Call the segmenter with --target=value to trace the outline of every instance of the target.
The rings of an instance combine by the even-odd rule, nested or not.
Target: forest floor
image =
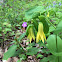
[[[4,53],[8,51],[8,47],[12,46],[8,44],[10,44],[10,42],[8,40],[3,42],[5,43],[3,44],[2,42],[0,49],[0,62],[17,62],[19,58],[17,57],[12,57],[7,60],[8,61],[2,60],[2,59],[4,55]],[[39,62],[40,61],[40,57],[38,60],[35,55],[31,56],[27,56],[27,60],[21,62]],[[25,37],[22,41],[21,45],[23,46],[21,47],[24,47],[30,43],[28,42],[24,42],[27,41],[27,37]],[[19,34],[23,33],[22,29],[21,31],[19,30],[17,31],[21,33]],[[38,46],[37,44],[36,48]],[[14,39],[9,39],[12,40]],[[4,46],[4,47],[3,48],[3,46]]]

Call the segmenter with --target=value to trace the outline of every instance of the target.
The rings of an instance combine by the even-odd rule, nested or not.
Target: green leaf
[[[44,57],[44,58],[39,61],[41,62],[48,62],[48,58],[46,57]]]
[[[35,42],[31,43],[29,43],[28,46],[34,46],[35,44]]]
[[[57,28],[53,31],[55,34],[61,33],[59,32],[62,32],[62,21],[60,21],[58,25],[57,24]]]
[[[4,53],[4,55],[3,59],[6,60],[14,55],[15,52],[17,47],[18,46],[14,45],[10,47],[6,53]]]
[[[13,31],[9,28],[5,28],[4,31],[8,32],[6,31]]]
[[[21,55],[22,49],[18,49],[17,52],[16,50],[13,56],[14,57],[19,55],[20,53]]]
[[[1,37],[3,35],[1,34],[0,34]]]
[[[26,33],[25,33],[21,34],[21,36],[17,39],[20,41],[25,37]]]
[[[41,41],[38,42],[38,43],[41,48],[42,46],[45,47],[47,46]]]
[[[41,58],[44,56],[40,54],[38,54],[37,57],[38,59],[40,57]]]
[[[56,12],[56,16],[59,18],[62,18],[62,13],[60,12]]]
[[[52,62],[57,62],[56,57],[52,55],[51,56],[45,57],[39,61],[42,62],[49,62],[47,61]]]
[[[62,41],[60,37],[58,35],[56,40],[56,35],[50,35],[47,40],[47,44],[49,44],[47,46],[52,54],[56,56],[62,56]],[[56,42],[57,42],[57,43],[56,44]]]
[[[6,26],[10,28],[11,26],[11,24],[9,24]]]
[[[50,51],[56,52],[56,36],[54,35],[50,35],[47,40],[48,47]]]
[[[13,57],[18,56],[23,53],[25,53],[25,51],[24,51],[22,46],[19,50],[18,48],[16,52],[15,50],[15,52],[13,56]]]
[[[52,10],[49,10],[49,15],[53,16],[54,15],[56,14],[54,9],[50,9]]]
[[[2,27],[0,27],[0,31],[2,31]]]
[[[4,22],[3,25],[8,25],[8,23],[6,22]]]
[[[40,15],[40,11],[41,13],[44,12],[44,7],[42,6],[36,6],[34,7],[33,7],[26,11],[25,16],[26,20],[29,21],[31,19],[36,18]]]
[[[37,31],[38,31],[38,21],[35,19],[32,20],[34,26]]]
[[[58,52],[62,52],[62,41],[60,37],[58,35],[57,38],[57,46]]]
[[[32,55],[32,57],[35,53],[36,55],[38,51],[39,51],[41,50],[35,47],[31,47],[30,50],[29,48],[26,54],[28,55]]]
[[[21,62],[21,60],[16,61],[19,62]]]
[[[49,32],[52,32],[56,29],[52,26],[49,27]]]
[[[45,16],[42,15],[40,16],[39,17],[40,22],[42,22],[44,26],[44,33],[48,33],[49,29],[49,27],[46,19]]]
[[[26,59],[26,55],[24,54],[20,54],[19,57],[23,60],[25,60]]]

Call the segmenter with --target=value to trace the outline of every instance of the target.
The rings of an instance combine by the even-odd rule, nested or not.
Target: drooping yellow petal
[[[43,32],[43,24],[40,22],[38,26],[38,32],[41,32],[39,33]]]
[[[46,37],[43,31],[43,35],[46,42]]]
[[[44,38],[46,41],[45,33],[44,35],[43,28],[43,24],[40,22],[38,26],[38,30],[36,39],[36,43],[38,43],[40,39],[41,41],[42,39],[43,44],[44,42]]]
[[[41,36],[41,39],[44,44],[44,38],[43,33],[39,36]]]
[[[35,36],[33,34],[32,36],[33,40],[35,40]]]
[[[30,44],[32,40],[32,37],[30,37]]]
[[[37,44],[39,41],[39,37],[40,39],[39,34],[40,33],[37,33],[36,42]]]
[[[30,28],[29,31],[28,37],[27,37],[30,41],[31,44],[32,39],[35,40],[35,38],[32,28]]]
[[[29,39],[30,37],[30,33],[27,38]]]

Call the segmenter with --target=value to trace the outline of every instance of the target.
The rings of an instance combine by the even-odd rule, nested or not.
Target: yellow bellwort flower
[[[47,17],[49,17],[49,13],[48,11]]]
[[[36,43],[38,43],[40,39],[41,41],[42,39],[43,44],[44,42],[44,38],[46,41],[45,33],[44,35],[43,28],[43,24],[40,22],[38,26],[38,30],[36,39]]]
[[[27,38],[30,40],[30,44],[33,38],[34,41],[35,39],[35,38],[32,28],[29,28],[29,33]]]

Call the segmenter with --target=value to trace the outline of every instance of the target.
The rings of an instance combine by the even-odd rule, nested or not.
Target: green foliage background
[[[4,3],[0,4],[0,38],[1,36],[0,40],[0,44],[1,43],[8,40],[10,36],[13,37],[14,35],[14,41],[10,40],[12,41],[10,41],[12,45],[14,42],[14,45],[10,47],[6,53],[4,55],[3,59],[7,60],[9,57],[18,56],[20,60],[18,60],[18,62],[21,62],[21,60],[25,60],[27,59],[27,55],[33,55],[31,56],[36,55],[38,59],[39,58],[43,58],[43,59],[39,61],[41,62],[45,62],[49,61],[52,62],[50,61],[54,62],[58,62],[58,57],[58,56],[62,55],[61,45],[62,44],[61,40],[62,36],[62,5],[60,6],[58,5],[60,1],[62,4],[62,1],[60,0],[52,0],[52,1],[50,0],[5,0]],[[42,22],[44,25],[44,32],[45,32],[48,39],[47,40],[47,46],[40,41],[39,43],[38,43],[40,47],[45,46],[43,47],[47,47],[42,49],[35,47],[33,47],[37,44],[34,42],[32,43],[27,46],[26,49],[27,51],[24,50],[24,47],[23,47],[19,44],[22,43],[22,39],[25,37],[26,33],[27,33],[28,36],[28,32],[21,34],[21,35],[19,33],[15,33],[15,31],[20,30],[21,30],[22,26],[23,21],[24,22],[27,22],[28,27],[26,28],[29,28],[29,24],[30,26],[31,22],[34,22],[31,24],[33,24],[36,30],[34,30],[37,34],[38,28],[38,22]],[[43,56],[42,54],[42,53],[49,54],[52,53],[52,55],[47,57]],[[56,40],[55,35],[57,35],[58,43],[57,48],[56,45]],[[57,6],[56,4],[54,8],[53,6],[53,1],[55,1],[57,2]],[[20,36],[18,37],[20,38],[15,38],[17,37],[15,36],[19,34]],[[59,58],[60,62],[62,61],[62,59],[61,61],[62,56],[60,58],[59,56],[60,60]],[[49,13],[49,17],[47,17],[48,11]],[[39,51],[41,52],[43,52],[39,54],[37,54]],[[28,30],[29,29],[25,30],[28,31]],[[53,33],[53,35],[50,34]],[[60,47],[58,46],[59,44],[60,46]],[[46,50],[50,49],[49,50],[49,51]],[[48,7],[51,6],[53,7]],[[11,55],[9,54],[12,53]],[[52,38],[53,36],[53,40]],[[58,51],[57,49],[58,47]],[[16,51],[17,49],[17,53]]]

